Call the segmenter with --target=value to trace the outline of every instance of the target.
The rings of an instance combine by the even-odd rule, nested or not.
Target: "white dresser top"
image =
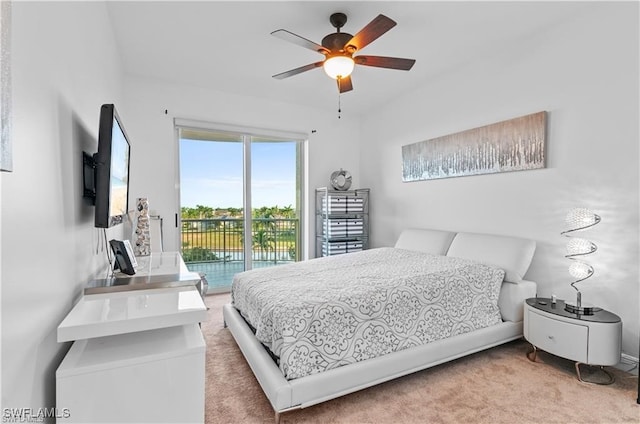
[[[206,307],[200,294],[194,286],[163,288],[142,290],[124,291],[83,296],[58,327],[57,336],[58,342],[62,342],[128,333],[202,322],[207,319]]]
[[[129,275],[119,272],[111,273],[110,268],[103,271],[104,278],[96,279],[88,283],[84,290],[84,295],[92,295],[100,293],[107,293],[134,290],[142,290],[171,287],[194,286],[200,282],[200,275],[195,272],[190,272],[186,266],[179,252],[160,252],[145,256],[136,256],[137,264],[134,275]]]

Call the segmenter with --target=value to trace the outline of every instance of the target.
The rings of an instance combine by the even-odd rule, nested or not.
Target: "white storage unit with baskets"
[[[346,191],[338,191],[319,187],[316,191],[316,257],[329,256],[363,250],[369,248],[369,189],[358,189]]]

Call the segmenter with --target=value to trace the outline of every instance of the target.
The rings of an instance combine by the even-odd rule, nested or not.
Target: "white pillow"
[[[405,229],[400,235],[395,245],[396,248],[400,248],[410,250],[434,254],[441,255],[445,255],[456,233],[446,231],[426,229]]]
[[[519,283],[526,273],[531,263],[536,246],[536,241],[514,237],[471,233],[458,233],[453,240],[446,255],[474,260],[485,264],[497,266],[505,271],[505,281]]]

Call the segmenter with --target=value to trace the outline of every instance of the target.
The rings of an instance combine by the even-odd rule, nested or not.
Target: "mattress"
[[[505,273],[501,269],[469,260],[395,248],[379,248],[343,255],[319,258],[291,264],[236,273],[232,285],[232,304],[255,331],[256,338],[270,350],[285,378],[291,380],[438,340],[488,327],[501,322],[498,300]]]

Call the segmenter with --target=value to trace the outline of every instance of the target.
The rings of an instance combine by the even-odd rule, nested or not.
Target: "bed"
[[[232,303],[223,307],[224,320],[274,409],[276,423],[283,412],[316,404],[522,337],[523,301],[536,295],[536,284],[524,279],[535,250],[535,242],[515,237],[424,229],[408,229],[403,231],[394,247],[376,249],[240,273],[235,276],[232,287]]]

